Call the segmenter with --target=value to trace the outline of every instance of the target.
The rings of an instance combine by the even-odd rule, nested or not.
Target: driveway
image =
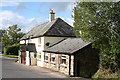
[[[37,66],[27,66],[22,64],[16,63],[15,64],[15,60],[16,60],[18,59],[10,58],[2,57],[2,78],[65,78],[65,75],[61,74],[62,73],[52,71],[48,69],[39,67]]]

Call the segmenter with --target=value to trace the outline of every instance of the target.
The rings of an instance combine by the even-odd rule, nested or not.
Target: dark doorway
[[[25,52],[21,52],[21,63],[25,64],[26,62],[26,58],[25,60],[26,56],[26,53]]]

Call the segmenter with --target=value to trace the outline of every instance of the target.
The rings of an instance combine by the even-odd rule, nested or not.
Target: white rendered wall
[[[39,66],[43,67],[44,65],[44,51],[43,53],[44,47],[44,37],[40,37],[41,39],[41,47],[38,48],[38,50],[41,54],[41,60],[37,59],[37,66]]]
[[[39,66],[43,67],[44,65],[44,54],[43,50],[44,50],[49,47],[45,45],[48,41],[50,44],[51,45],[52,45],[66,38],[67,37],[38,37],[40,38],[35,38],[28,40],[26,40],[26,44],[29,43],[35,43],[37,54],[38,56],[38,53],[41,53],[41,59],[39,60],[37,56],[37,66]],[[29,60],[27,56],[26,59],[26,65],[29,65]],[[25,43],[25,41],[20,41],[20,45],[21,44]],[[39,42],[39,39],[41,39],[41,42]],[[41,43],[41,44],[40,45],[40,43]],[[26,54],[27,54],[27,53],[26,52]]]
[[[21,44],[25,44],[25,40],[21,40],[20,43]]]
[[[44,50],[49,47],[45,45],[47,44],[45,43],[49,42],[50,44],[51,45],[52,45],[66,38],[67,37],[41,37],[41,48],[39,48],[39,49],[41,53],[41,60],[37,60],[37,65],[43,67],[44,67],[44,54],[46,54],[42,51]]]
[[[29,56],[29,51],[26,51],[26,65],[30,65]]]

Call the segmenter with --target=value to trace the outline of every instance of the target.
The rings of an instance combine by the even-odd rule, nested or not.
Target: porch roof
[[[20,44],[19,49],[21,50],[19,51],[24,51],[25,53],[26,49],[26,45],[24,44]]]
[[[26,51],[35,52],[36,52],[36,48],[34,43],[28,43],[26,46]]]
[[[54,53],[63,54],[72,54],[81,49],[90,44],[92,44],[90,42],[86,42],[84,41],[80,38],[70,38],[66,39],[63,41],[49,48],[44,50],[44,52]]]

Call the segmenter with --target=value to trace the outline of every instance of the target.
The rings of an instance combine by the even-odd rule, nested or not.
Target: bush
[[[99,69],[92,77],[93,78],[114,78],[112,79],[116,78],[120,77],[118,76],[118,72],[113,73],[111,69],[109,68],[110,69],[100,68]]]
[[[6,47],[8,48],[4,48],[4,54],[9,55],[18,55],[19,44],[17,43],[9,46]]]

